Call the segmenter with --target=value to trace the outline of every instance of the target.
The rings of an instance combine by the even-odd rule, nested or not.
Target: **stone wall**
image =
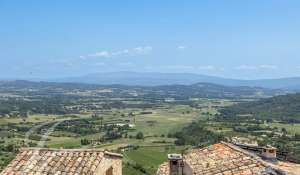
[[[113,175],[122,175],[122,159],[118,157],[115,157],[107,155],[101,160],[101,163],[99,167],[97,168],[97,172],[99,172],[95,175],[106,175],[106,171],[110,168],[112,167],[113,169]]]

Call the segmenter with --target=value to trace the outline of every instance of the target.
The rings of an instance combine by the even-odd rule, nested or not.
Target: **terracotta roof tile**
[[[105,152],[101,150],[71,150],[39,149],[34,148],[30,149],[21,149],[20,152],[16,157],[0,174],[1,175],[24,175],[24,173],[28,175],[31,174],[37,175],[42,174],[55,174],[59,175],[64,174],[72,175],[79,174],[87,174],[91,175],[94,174],[98,167],[102,162],[104,160],[104,156],[114,157],[116,156],[120,158],[122,155]]]
[[[268,168],[269,166],[265,163],[257,156],[241,149],[230,144],[222,142],[223,143],[216,144],[206,147],[202,149],[193,149],[187,154],[183,157],[184,162],[189,165],[192,169],[194,175],[255,175],[260,175],[263,173],[268,174]],[[168,163],[163,163],[159,168],[157,174],[160,175],[169,175],[169,170]]]

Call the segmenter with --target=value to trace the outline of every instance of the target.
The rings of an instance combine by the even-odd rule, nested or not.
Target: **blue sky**
[[[30,78],[34,77],[47,78],[83,75],[98,72],[132,71],[141,72],[185,72],[245,79],[273,78],[295,76],[300,76],[300,10],[300,1],[262,0],[243,1],[239,0],[185,0],[96,0],[79,1],[73,0],[50,0],[46,1],[32,0],[21,1],[17,0],[0,0],[0,78]]]

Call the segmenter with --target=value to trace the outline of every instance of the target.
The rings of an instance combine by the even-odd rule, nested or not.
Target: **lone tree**
[[[142,132],[138,132],[136,136],[136,139],[144,139],[144,134]]]

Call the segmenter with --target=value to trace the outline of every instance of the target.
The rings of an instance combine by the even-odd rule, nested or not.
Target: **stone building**
[[[168,157],[169,161],[161,165],[157,171],[157,175],[300,175],[300,165],[287,162],[282,162],[274,159],[274,156],[276,156],[276,149],[271,147],[266,148],[262,154],[264,158],[229,143],[222,142],[200,149],[196,149],[190,150],[187,154],[174,156],[170,155]]]
[[[122,175],[122,155],[117,154],[104,151],[100,150],[86,150],[80,149],[76,150],[56,149],[47,149],[29,148],[27,149],[21,149],[19,153],[16,157],[0,174],[1,175],[67,175]]]

